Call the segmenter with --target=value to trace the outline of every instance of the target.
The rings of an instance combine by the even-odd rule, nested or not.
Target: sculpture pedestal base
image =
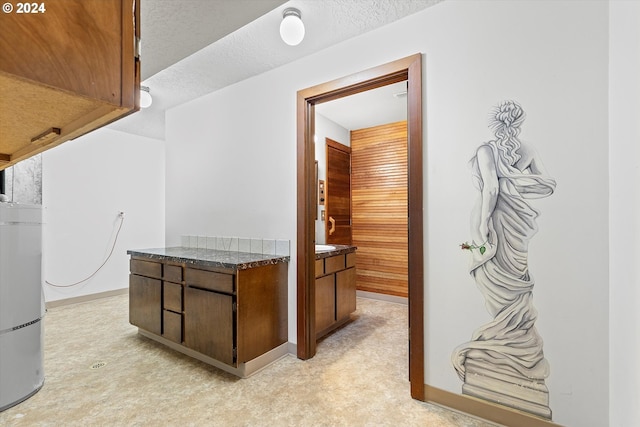
[[[543,380],[533,380],[496,366],[478,361],[467,359],[465,363],[465,382],[462,389],[462,393],[471,396],[490,401],[547,419],[551,419],[552,412],[549,407],[549,398],[548,389]]]

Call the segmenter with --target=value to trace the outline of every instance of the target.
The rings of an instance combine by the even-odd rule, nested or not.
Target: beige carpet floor
[[[139,335],[136,328],[128,324],[128,295],[120,295],[87,302],[49,309],[45,319],[45,383],[43,388],[30,399],[0,413],[0,426],[454,426],[485,427],[493,424],[411,399],[409,389],[407,355],[407,305],[359,298],[354,320],[319,343],[316,357],[303,362],[290,354],[247,379],[241,379],[179,353]]]

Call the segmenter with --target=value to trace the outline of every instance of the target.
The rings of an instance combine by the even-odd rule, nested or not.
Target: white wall
[[[474,329],[489,319],[481,297],[467,271],[467,255],[457,246],[469,238],[469,218],[473,193],[467,162],[478,145],[492,136],[486,126],[488,110],[503,98],[520,101],[528,115],[521,137],[535,145],[559,187],[553,196],[534,202],[542,214],[538,222],[540,230],[530,245],[530,267],[536,281],[534,300],[539,312],[538,328],[545,342],[545,354],[551,365],[550,392],[554,421],[565,425],[600,426],[608,424],[609,259],[608,242],[608,2],[571,1],[541,2],[447,1],[400,21],[188,103],[167,112],[167,181],[166,228],[167,244],[178,244],[182,234],[234,235],[290,239],[295,250],[296,230],[296,91],[419,52],[424,53],[425,205],[426,372],[428,384],[457,393],[462,389],[449,360],[453,348],[469,339]],[[295,251],[289,267],[289,341],[296,342]]]
[[[67,288],[56,288],[44,283],[45,301],[53,301],[120,289],[128,287],[128,249],[164,246],[164,142],[103,128],[43,153],[43,202],[44,210],[43,251],[43,280],[60,285],[72,284],[89,276],[103,263],[112,248],[119,222],[118,212],[125,211],[125,219],[112,257],[94,277],[79,285]]]
[[[166,115],[166,246],[180,245],[180,235],[229,236],[291,240],[292,261],[289,265],[289,340],[295,341],[295,284],[296,208],[295,91],[291,90],[291,80],[270,77],[272,73],[267,73],[208,95],[168,111]]]
[[[469,340],[473,331],[490,320],[481,296],[467,272],[468,256],[455,245],[469,240],[469,215],[474,197],[467,163],[480,143],[493,137],[487,126],[488,109],[501,99],[519,100],[527,114],[520,137],[534,144],[550,174],[557,180],[557,190],[551,197],[531,202],[542,213],[538,220],[539,231],[529,246],[529,270],[535,281],[534,302],[539,314],[536,326],[544,341],[544,351],[552,370],[547,382],[554,421],[567,425],[600,426],[607,425],[608,359],[606,344],[608,340],[608,243],[607,90],[608,6],[606,2],[518,2],[445,2],[426,14],[418,38],[431,41],[425,46],[427,69],[427,206],[426,272],[427,288],[427,382],[447,390],[460,392],[462,385],[448,366],[452,348]]]
[[[609,111],[610,223],[610,375],[610,427],[622,427],[640,425],[640,367],[638,363],[640,357],[640,271],[640,162],[640,79],[640,1],[612,1],[610,5],[609,71],[610,75]]]

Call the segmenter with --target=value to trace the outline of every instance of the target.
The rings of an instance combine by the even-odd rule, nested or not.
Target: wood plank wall
[[[406,297],[408,293],[408,190],[407,121],[403,121],[375,127],[351,131],[352,191],[352,206],[353,244],[358,247],[356,260],[357,274],[357,289],[366,291]]]

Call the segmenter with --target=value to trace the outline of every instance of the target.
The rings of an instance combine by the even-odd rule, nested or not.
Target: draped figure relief
[[[490,114],[490,126],[496,138],[480,145],[470,163],[474,184],[477,191],[477,200],[471,214],[471,242],[460,245],[471,252],[470,272],[485,300],[485,305],[493,320],[477,329],[472,335],[471,341],[457,346],[452,355],[452,363],[463,384],[463,393],[551,419],[548,392],[545,382],[550,370],[543,352],[543,341],[535,326],[537,312],[532,300],[534,281],[528,267],[528,243],[537,231],[536,218],[540,213],[530,205],[530,199],[543,198],[552,194],[556,186],[555,180],[548,176],[538,156],[531,146],[518,138],[525,114],[521,106],[513,101],[503,101]]]

